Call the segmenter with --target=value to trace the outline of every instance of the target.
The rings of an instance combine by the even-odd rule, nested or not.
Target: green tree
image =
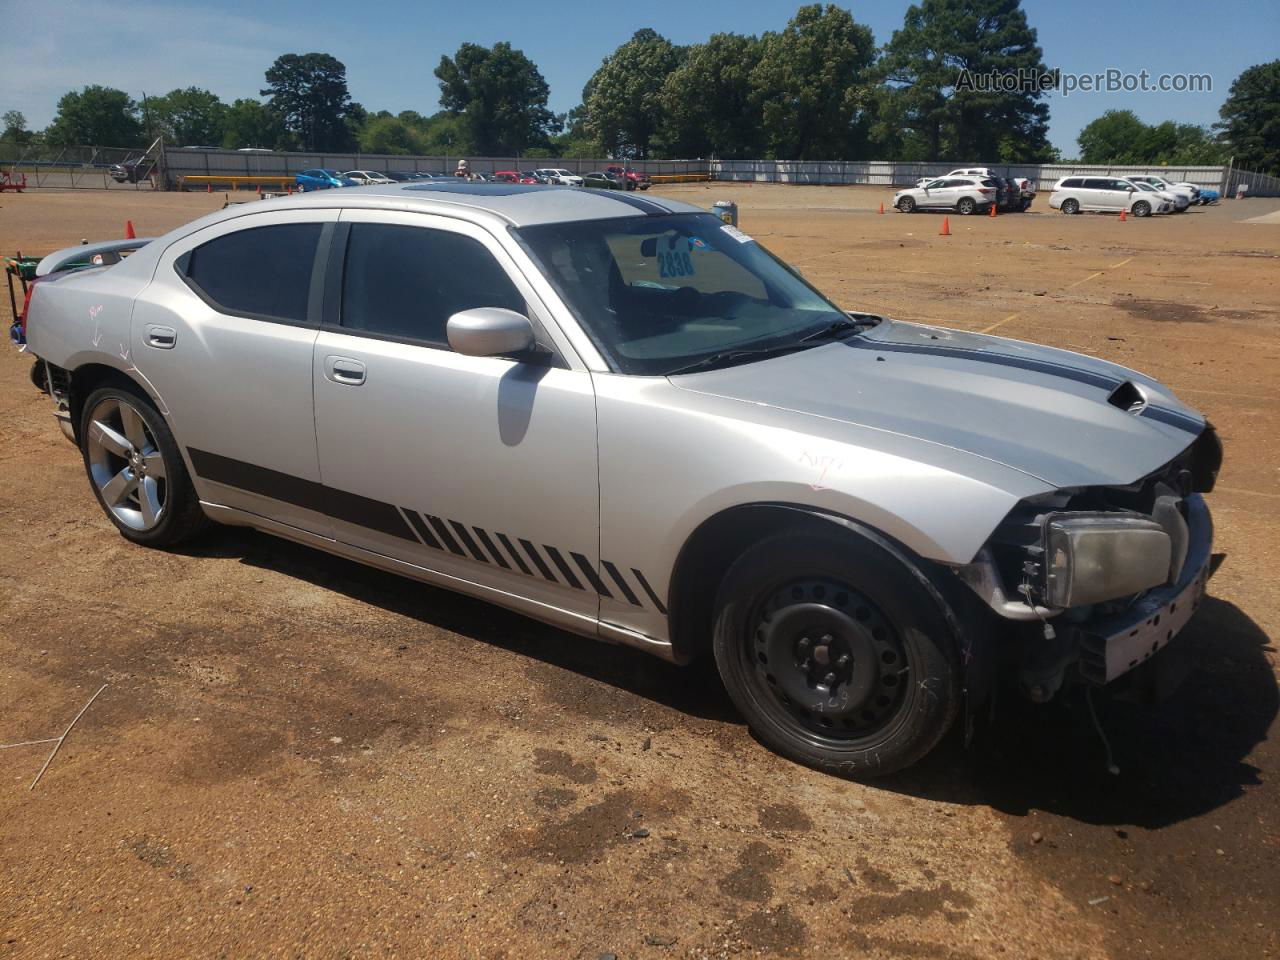
[[[223,135],[221,141],[223,146],[235,149],[247,147],[272,149],[281,146],[284,133],[283,126],[279,118],[269,107],[257,100],[245,98],[234,101],[226,110],[223,120]]]
[[[359,137],[359,149],[363,153],[408,155],[424,153],[423,139],[418,127],[390,114],[385,116],[377,115],[370,118],[361,129]]]
[[[34,135],[26,126],[26,119],[24,114],[17,110],[5,111],[0,117],[0,121],[3,125],[3,129],[0,133],[0,141],[23,144],[30,143]]]
[[[1236,164],[1247,169],[1280,175],[1280,59],[1248,68],[1233,81],[1227,98],[1220,110],[1221,121],[1215,126],[1228,146]]]
[[[664,81],[682,63],[684,51],[648,27],[640,30],[605,59],[583,89],[583,103],[586,112],[585,131],[590,138],[599,142],[611,155],[619,157],[644,157],[649,154],[652,142],[664,125],[664,117],[661,93]]]
[[[856,22],[848,11],[832,4],[801,6],[782,32],[762,36],[759,62],[751,74],[768,152],[778,159],[843,159],[857,154],[864,145],[869,119],[863,111],[870,102],[873,84],[868,70],[875,58],[875,44],[871,29]]]
[[[1148,133],[1148,127],[1130,110],[1109,110],[1082,128],[1077,137],[1082,163],[1091,164],[1145,162],[1137,156],[1135,147]]]
[[[477,149],[471,138],[471,133],[465,116],[453,114],[447,111],[440,111],[423,121],[421,132],[423,153],[432,156],[447,156],[482,155],[483,151]]]
[[[488,48],[472,43],[463,43],[453,58],[443,56],[435,72],[441,91],[441,104],[449,113],[462,118],[470,144],[483,155],[519,154],[531,148],[545,147],[549,136],[553,131],[555,116],[547,107],[549,88],[537,66],[521,52],[504,41]]]
[[[752,72],[760,58],[761,44],[758,38],[729,33],[714,34],[703,44],[690,46],[681,65],[666,77],[660,96],[663,118],[661,142],[671,156],[739,158],[759,156],[762,151],[761,113],[753,97]]]
[[[176,89],[161,97],[148,98],[147,110],[158,132],[175,145],[217,145],[222,143],[227,108],[215,93],[194,86],[183,89]]]
[[[992,76],[1010,81],[1029,74],[1048,75],[1035,30],[1030,27],[1018,0],[924,0],[908,9],[903,24],[886,46],[879,70],[889,86],[878,105],[885,115],[903,125],[902,142],[915,142],[929,159],[961,161],[999,160],[1007,162],[1034,162],[1048,156],[1051,149],[1047,141],[1048,105],[1043,101],[1047,91],[1030,83],[1005,90],[1005,82],[991,82]],[[887,124],[882,122],[876,130],[883,140]]]
[[[269,97],[268,106],[279,117],[286,132],[293,135],[303,150],[314,152],[346,150],[352,145],[351,132],[346,123],[346,116],[351,104],[344,65],[331,55],[320,53],[281,55],[265,73],[267,88],[261,91],[262,96]]]
[[[137,113],[137,104],[123,91],[98,85],[89,85],[78,91],[71,91],[60,97],[54,119],[45,132],[46,142],[56,145],[88,145],[130,147],[138,146],[144,135]]]

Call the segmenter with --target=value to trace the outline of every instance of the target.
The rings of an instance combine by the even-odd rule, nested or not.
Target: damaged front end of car
[[[998,527],[972,562],[953,571],[999,617],[1010,642],[1002,645],[1002,660],[1016,675],[1019,687],[1032,700],[1043,703],[1074,682],[1101,687],[1131,675],[1174,639],[1199,606],[1210,573],[1213,527],[1203,494],[1212,491],[1222,459],[1222,446],[1212,426],[1207,424],[1196,440],[1172,461],[1134,483],[1123,486],[1067,488],[1020,502]],[[1168,677],[1153,681],[1167,687]]]

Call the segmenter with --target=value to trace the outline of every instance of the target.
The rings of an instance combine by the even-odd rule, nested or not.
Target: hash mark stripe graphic
[[[490,562],[487,556],[477,547],[475,542],[468,531],[466,526],[454,520],[450,520],[449,522],[456,532],[469,553],[477,560],[486,564]]]
[[[403,510],[404,514],[419,537],[425,545],[437,550],[442,550],[441,545],[426,523],[416,511],[410,510]]]
[[[523,558],[506,535],[502,533],[497,533],[496,535],[503,545],[522,573],[529,576],[534,575]]]
[[[460,556],[466,556],[465,552],[461,549],[447,527],[441,519],[433,515],[426,515],[429,522],[439,535],[441,539],[450,552]]]
[[[660,614],[667,615],[667,609],[649,584],[642,573],[637,568],[632,568],[632,572],[641,586],[647,594]]]
[[[641,606],[641,602],[614,564],[609,561],[602,561],[602,565],[617,585],[629,603],[636,606]]]
[[[581,569],[589,582],[599,595],[605,598],[612,599],[612,595],[586,557],[580,553],[572,552],[571,556]]]
[[[558,568],[568,584],[574,588],[580,590],[585,589],[581,582],[573,572],[558,550],[554,547],[544,544],[543,546]]]
[[[510,569],[510,565],[491,540],[486,531],[478,527],[473,527],[474,530],[481,542],[500,567],[504,569]]]
[[[539,553],[534,545],[529,541],[525,539],[520,539],[520,543],[538,568],[545,579],[554,583],[558,583],[556,578]]]

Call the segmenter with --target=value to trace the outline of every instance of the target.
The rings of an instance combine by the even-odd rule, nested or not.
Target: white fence
[[[880,161],[741,161],[715,160],[709,162],[709,170],[714,180],[777,183],[807,184],[903,186],[912,185],[921,177],[940,176],[967,165],[951,163],[909,163]],[[1138,166],[1061,164],[1053,165],[979,164],[986,166],[997,175],[1031,179],[1039,190],[1049,190],[1059,178],[1075,174],[1108,176],[1153,175],[1175,182],[1190,182],[1202,187],[1223,190],[1227,185],[1228,168],[1220,166],[1150,167]],[[1259,192],[1268,186],[1260,182],[1250,189],[1251,195],[1280,195],[1280,183],[1271,184],[1268,193]]]

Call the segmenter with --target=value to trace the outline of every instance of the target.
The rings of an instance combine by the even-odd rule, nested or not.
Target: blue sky
[[[0,0],[0,110],[21,109],[35,129],[48,124],[60,94],[92,82],[119,87],[138,97],[192,85],[210,88],[225,100],[258,95],[266,68],[279,53],[323,51],[345,62],[352,96],[370,109],[435,111],[439,89],[433,71],[443,53],[452,54],[461,42],[510,42],[538,63],[551,88],[551,107],[561,113],[579,102],[582,87],[604,56],[639,28],[650,26],[677,43],[698,42],[714,32],[758,33],[782,28],[799,4],[793,0],[645,0],[641,2],[544,4],[491,0],[468,3],[304,0],[222,0],[218,4],[145,1],[111,5],[81,0],[47,0],[41,5]],[[1280,3],[1223,0],[1211,5],[1183,0],[1104,3],[1093,0],[1023,0],[1050,67],[1083,74],[1115,68],[1130,72],[1211,74],[1214,90],[1204,93],[1097,93],[1051,96],[1051,140],[1071,157],[1079,128],[1108,108],[1130,108],[1145,120],[1212,123],[1233,79],[1245,68],[1280,56]],[[874,0],[849,7],[857,19],[873,28],[877,44],[884,44],[902,21],[907,0]]]

